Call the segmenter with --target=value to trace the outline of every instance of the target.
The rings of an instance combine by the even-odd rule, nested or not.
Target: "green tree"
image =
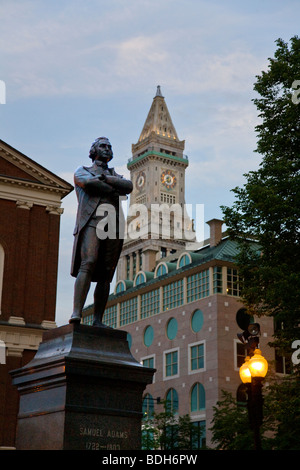
[[[235,201],[232,207],[222,207],[224,218],[230,236],[240,243],[240,251],[237,260],[242,281],[242,298],[251,314],[273,316],[277,327],[273,344],[283,352],[291,352],[292,341],[299,339],[300,307],[300,153],[300,105],[298,101],[297,80],[300,80],[300,39],[296,36],[291,39],[289,44],[280,39],[276,40],[277,48],[273,58],[269,58],[269,68],[258,76],[254,88],[258,95],[254,100],[261,120],[256,129],[258,139],[256,152],[262,155],[262,160],[258,170],[247,173],[245,186],[233,189]],[[251,239],[256,242],[250,244]]]
[[[300,414],[299,377],[293,374],[284,378],[278,378],[275,374],[269,377],[270,383],[269,387],[264,387],[263,423],[261,427],[262,448],[265,450],[300,450]],[[214,408],[214,415],[212,423],[212,440],[216,450],[254,450],[254,436],[250,426],[247,406],[240,406],[230,392],[222,391],[222,396]]]
[[[271,382],[265,398],[265,420],[264,425],[267,430],[272,433],[268,443],[269,448],[276,450],[300,450],[300,396],[299,392],[300,380],[298,374],[292,374],[282,379],[275,376]]]
[[[195,446],[195,442],[199,442],[199,429],[195,427],[189,415],[179,416],[175,413],[166,401],[162,401],[163,411],[151,413],[153,414],[142,421],[142,449],[147,450],[154,450],[158,449],[163,450],[184,450],[193,449]]]
[[[214,412],[214,416],[212,422],[212,440],[216,450],[253,450],[253,437],[249,425],[247,406],[238,406],[236,401],[233,397],[232,394],[223,390],[221,398],[213,408]]]

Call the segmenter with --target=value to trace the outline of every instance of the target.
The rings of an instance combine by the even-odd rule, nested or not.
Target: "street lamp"
[[[250,426],[254,434],[254,446],[255,450],[261,450],[260,427],[263,420],[263,407],[262,386],[262,382],[266,375],[268,368],[268,364],[265,358],[261,354],[260,349],[256,348],[252,356],[247,356],[244,363],[240,368],[239,372],[241,380],[247,386],[248,401],[247,399],[248,413]]]

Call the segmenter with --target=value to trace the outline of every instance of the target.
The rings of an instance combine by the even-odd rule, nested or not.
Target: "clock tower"
[[[127,222],[127,232],[118,266],[117,281],[126,279],[133,281],[137,273],[141,270],[148,273],[153,272],[158,261],[163,258],[179,250],[183,250],[188,242],[195,241],[195,234],[192,222],[185,210],[185,171],[188,166],[188,158],[183,154],[185,142],[179,139],[159,85],[137,143],[132,145],[132,157],[129,161],[127,166],[130,171],[130,178],[133,184],[133,190],[131,194]]]

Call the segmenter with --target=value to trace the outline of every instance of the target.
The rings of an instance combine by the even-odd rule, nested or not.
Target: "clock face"
[[[176,185],[176,177],[174,173],[170,170],[166,170],[162,172],[161,177],[161,183],[169,190],[173,189]]]
[[[139,191],[140,191],[144,188],[146,179],[145,173],[142,171],[140,171],[137,176],[136,181],[136,186]]]

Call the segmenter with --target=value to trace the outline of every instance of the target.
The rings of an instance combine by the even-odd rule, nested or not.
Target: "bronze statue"
[[[94,311],[93,326],[106,326],[101,322],[109,294],[110,284],[112,280],[123,245],[123,235],[120,227],[123,216],[120,200],[132,191],[133,187],[132,182],[117,174],[113,168],[108,168],[108,162],[112,160],[113,156],[111,144],[106,137],[100,137],[92,144],[89,155],[93,162],[92,166],[88,167],[82,166],[77,169],[74,175],[75,189],[78,201],[78,208],[74,236],[75,236],[73,249],[71,275],[76,277],[74,292],[74,309],[69,322],[81,322],[82,312],[90,286],[91,282],[96,282],[94,294]],[[97,227],[108,213],[101,211],[101,207],[107,208],[111,207],[116,215],[116,228],[114,236],[101,237]]]

